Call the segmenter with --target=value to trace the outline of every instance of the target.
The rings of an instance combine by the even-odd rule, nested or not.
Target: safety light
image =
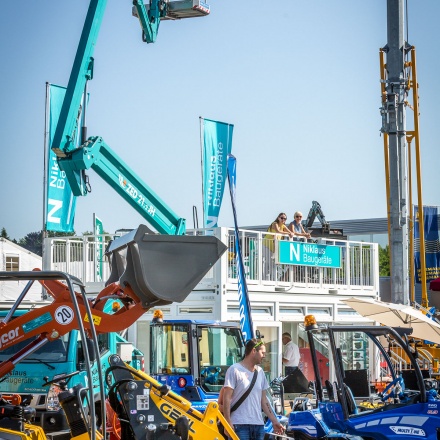
[[[316,319],[314,315],[306,315],[304,319],[304,324],[306,332],[307,331],[314,330],[318,329],[318,327]]]
[[[187,382],[187,380],[185,378],[181,377],[178,380],[178,385],[180,388],[184,388],[186,386]]]
[[[155,310],[153,315],[152,322],[155,323],[159,323],[163,322],[163,313],[160,309],[156,309],[158,310]]]
[[[116,313],[119,309],[120,311],[121,306],[119,302],[115,301],[112,304],[112,312]]]

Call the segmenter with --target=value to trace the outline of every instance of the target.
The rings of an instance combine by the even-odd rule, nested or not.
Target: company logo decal
[[[18,337],[19,327],[14,328],[16,329],[12,329],[5,333],[0,336],[0,349],[6,344],[12,341]]]
[[[184,414],[183,414],[175,408],[173,408],[170,404],[166,403],[163,403],[159,408],[161,412],[170,418],[175,421]],[[193,427],[194,422],[193,420],[189,420],[189,431],[193,433],[197,433],[196,432]]]
[[[425,437],[425,432],[423,429],[411,427],[399,426],[390,426],[390,427],[393,431],[395,433],[399,435],[406,435],[421,436]]]

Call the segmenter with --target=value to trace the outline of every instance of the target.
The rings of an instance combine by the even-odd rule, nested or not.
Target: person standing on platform
[[[292,374],[298,367],[300,360],[300,354],[299,347],[293,342],[291,338],[291,333],[285,332],[282,336],[282,342],[284,346],[284,351],[282,357],[282,362],[285,367],[285,376]]]
[[[295,238],[299,240],[303,239],[306,241],[311,238],[311,234],[305,231],[305,230],[301,222],[303,216],[301,212],[297,211],[294,215],[294,220],[289,224],[288,229],[293,233]]]

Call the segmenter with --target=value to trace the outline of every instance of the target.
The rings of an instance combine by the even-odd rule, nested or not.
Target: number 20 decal
[[[59,324],[63,325],[67,325],[71,323],[74,317],[74,313],[72,309],[69,307],[65,306],[61,306],[56,309],[55,314],[55,319]]]

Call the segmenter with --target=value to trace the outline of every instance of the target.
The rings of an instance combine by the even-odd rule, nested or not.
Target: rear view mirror
[[[93,342],[93,340],[89,338],[86,338],[86,342],[88,351],[89,357],[90,362],[95,362],[97,358],[97,348]]]
[[[85,368],[85,350],[83,345],[84,341],[80,340],[78,341],[77,352],[77,369],[80,370],[84,370]],[[97,357],[96,354],[96,349],[93,342],[90,338],[86,338],[86,343],[89,356],[89,362],[93,363],[94,362],[95,362]]]

